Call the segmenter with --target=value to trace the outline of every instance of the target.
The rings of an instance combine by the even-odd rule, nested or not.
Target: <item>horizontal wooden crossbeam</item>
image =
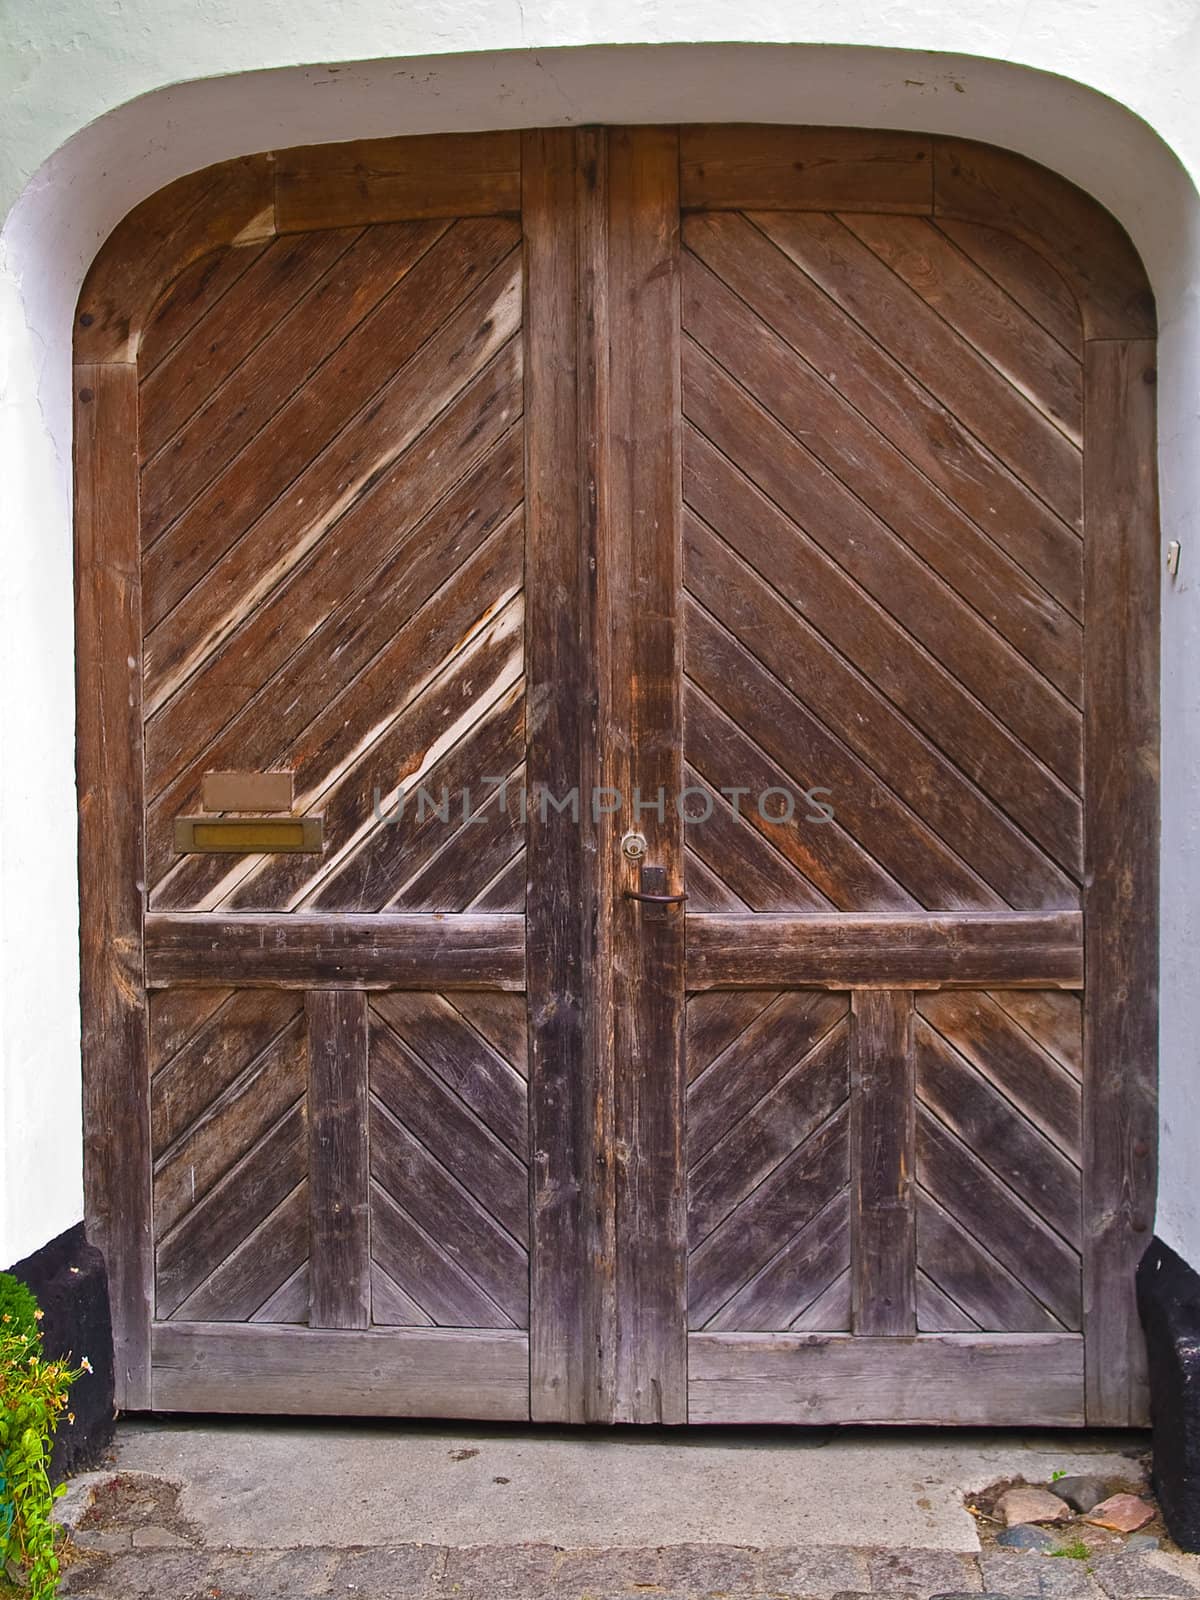
[[[394,915],[220,915],[205,913],[151,913],[145,919],[146,981],[150,988],[218,984],[236,986],[259,985],[305,988],[321,984],[368,988],[523,990],[525,979],[523,915],[432,914]]]
[[[758,915],[712,914],[689,917],[687,940],[687,989],[803,987],[852,988],[937,988],[947,986],[1043,987],[1080,988],[1083,982],[1082,917],[1075,911],[1040,913],[963,913],[914,916],[903,914]]]

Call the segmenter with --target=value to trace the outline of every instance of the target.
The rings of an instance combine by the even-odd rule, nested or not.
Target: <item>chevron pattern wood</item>
[[[918,1325],[924,1331],[1058,1332],[1082,1327],[1081,1249],[1081,1009],[1078,995],[1056,992],[942,992],[917,997],[914,1037],[917,1103],[916,1134]]]
[[[524,995],[478,992],[453,995],[407,991],[377,994],[369,1007],[369,1107],[366,1130],[347,1129],[350,1139],[365,1134],[369,1155],[370,1303],[373,1324],[409,1327],[527,1328],[528,1324],[529,1169]],[[340,1164],[336,1143],[310,1136],[323,1111],[310,1071],[303,995],[292,991],[184,989],[155,994],[151,1008],[152,1118],[155,1158],[156,1316],[185,1322],[303,1322],[309,1320],[310,1196],[318,1175],[313,1162]]]
[[[846,995],[810,992],[718,991],[691,996],[687,1009],[688,1111],[689,1327],[714,1331],[840,1330],[849,1327],[849,1069]]]
[[[307,1060],[302,997],[290,992],[198,989],[154,994],[150,1008],[151,1113],[154,1162],[155,1308],[156,1317],[193,1321],[305,1321],[307,1316],[308,1199]]]
[[[420,994],[395,992],[376,997],[371,1006],[370,1062],[371,1242],[372,1318],[378,1325],[525,1328],[529,1325],[529,1190],[526,1064],[523,1039],[524,997]]]
[[[509,218],[475,218],[317,231],[205,260],[167,294],[149,328],[140,364],[148,878],[153,908],[181,910],[519,910],[523,904],[523,435],[519,226]],[[204,771],[280,769],[294,773],[295,809],[324,815],[322,856],[176,856],[173,819],[200,810]]]
[[[1081,335],[1072,299],[1061,284],[1055,317],[998,275],[967,229],[946,233],[927,218],[775,212],[686,215],[682,275],[686,631],[685,750],[700,799],[689,832],[688,888],[696,911],[1040,909],[1078,905],[1081,876]],[[753,799],[769,788],[797,794],[815,785],[827,788],[835,819],[779,821]]]

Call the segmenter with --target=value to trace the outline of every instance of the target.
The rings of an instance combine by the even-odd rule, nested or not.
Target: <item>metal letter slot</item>
[[[323,819],[319,817],[184,817],[175,819],[175,848],[177,853],[320,853],[323,847]]]

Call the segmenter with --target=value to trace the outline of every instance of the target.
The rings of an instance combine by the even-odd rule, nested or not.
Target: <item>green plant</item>
[[[0,1332],[24,1336],[32,1340],[37,1334],[41,1314],[34,1295],[27,1285],[10,1273],[0,1271]]]
[[[31,1600],[51,1600],[57,1589],[59,1569],[52,1512],[54,1501],[64,1490],[52,1488],[49,1477],[50,1448],[62,1414],[66,1411],[70,1387],[82,1373],[92,1371],[86,1357],[76,1369],[65,1360],[47,1360],[43,1353],[39,1322],[41,1314],[27,1289],[28,1301],[9,1290],[8,1312],[0,1314],[0,1571],[12,1562],[24,1572]]]
[[[1065,1469],[1054,1469],[1051,1474],[1051,1481],[1056,1482],[1063,1477],[1066,1476]]]
[[[1077,1539],[1050,1554],[1055,1557],[1061,1557],[1076,1560],[1086,1560],[1090,1558],[1091,1551],[1088,1545],[1081,1539]]]

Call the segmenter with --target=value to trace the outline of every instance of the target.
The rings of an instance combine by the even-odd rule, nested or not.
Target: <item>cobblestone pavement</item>
[[[1100,1554],[1085,1562],[1024,1552],[994,1551],[973,1555],[941,1551],[876,1552],[851,1548],[821,1547],[760,1549],[704,1544],[678,1544],[656,1549],[563,1550],[547,1545],[449,1547],[413,1544],[367,1549],[216,1550],[199,1545],[196,1533],[176,1524],[76,1531],[76,1558],[63,1577],[62,1594],[80,1600],[351,1600],[645,1600],[969,1600],[1200,1600],[1200,1559],[1164,1551]]]

